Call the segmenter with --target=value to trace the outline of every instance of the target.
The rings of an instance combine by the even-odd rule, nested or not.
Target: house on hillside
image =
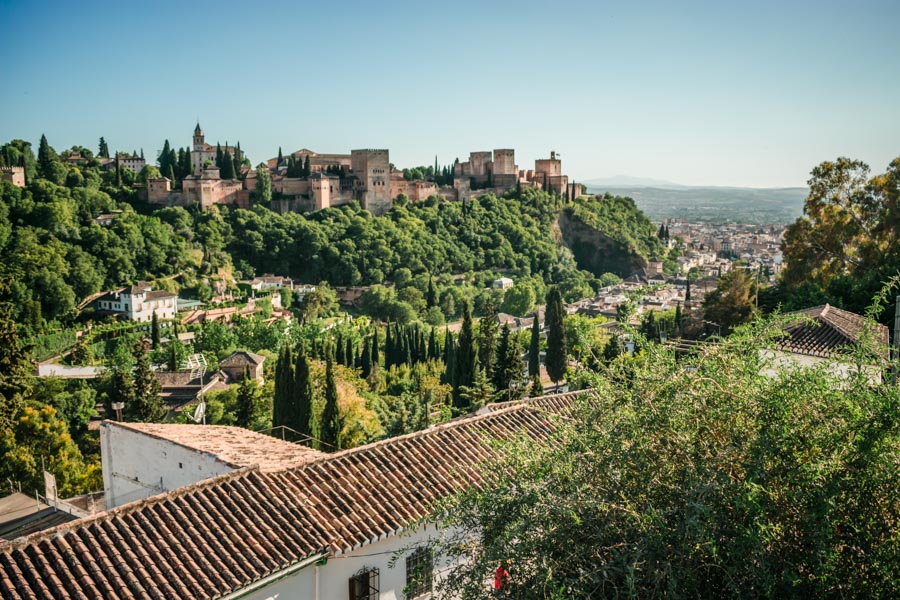
[[[151,284],[146,282],[138,282],[138,284],[110,291],[97,298],[93,303],[96,310],[120,315],[132,321],[145,322],[151,322],[154,311],[159,320],[174,319],[177,309],[178,295],[164,290],[153,290]]]
[[[219,362],[219,367],[228,377],[229,383],[243,381],[246,372],[249,371],[250,377],[254,379],[261,385],[263,382],[263,364],[266,357],[246,351],[237,351]]]
[[[174,425],[104,423],[100,438],[105,484],[110,511],[0,546],[0,597],[68,597],[243,598],[250,600],[281,598],[348,598],[382,599],[428,598],[448,566],[437,560],[428,544],[436,526],[417,524],[429,517],[432,504],[484,479],[483,462],[496,455],[496,440],[525,435],[539,443],[554,429],[554,415],[570,415],[578,398],[591,399],[589,390],[512,403],[410,434],[327,455],[299,446],[236,428]]]

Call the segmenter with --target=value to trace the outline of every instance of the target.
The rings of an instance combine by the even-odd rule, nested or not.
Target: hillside
[[[631,197],[648,218],[658,222],[667,217],[682,218],[692,221],[719,222],[728,221],[757,224],[789,223],[801,216],[804,200],[809,190],[804,188],[675,187],[621,187],[599,186],[588,183],[587,188],[590,193],[605,193]]]
[[[656,235],[655,227],[630,198],[606,195],[602,197],[580,198],[561,212],[558,223],[563,242],[572,252],[580,268],[590,271],[597,277],[609,271],[625,278],[646,267],[648,259],[654,255],[661,255],[663,249]]]

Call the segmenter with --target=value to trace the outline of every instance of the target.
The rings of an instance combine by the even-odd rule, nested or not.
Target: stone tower
[[[356,177],[356,190],[361,206],[376,216],[385,214],[392,207],[392,199],[390,193],[390,170],[389,151],[384,149],[351,150],[351,166],[353,173]]]
[[[195,128],[193,136],[193,145],[191,155],[193,173],[198,176],[201,174],[204,158],[205,143],[204,134],[201,127],[198,122]]]

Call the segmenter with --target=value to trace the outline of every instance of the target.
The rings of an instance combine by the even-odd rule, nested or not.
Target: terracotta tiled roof
[[[866,321],[862,316],[826,304],[820,306],[793,312],[787,315],[801,317],[802,321],[784,328],[788,336],[777,346],[781,350],[801,354],[828,357],[840,353],[858,342],[863,331]],[[876,340],[888,352],[889,334],[886,326],[878,324],[874,332]]]
[[[105,425],[109,427],[122,427],[156,438],[170,441],[183,447],[214,455],[217,459],[234,467],[244,467],[257,466],[264,472],[283,470],[295,467],[311,460],[327,456],[323,453],[313,449],[239,427],[206,425],[142,423],[133,423],[106,421]]]
[[[287,471],[266,473],[256,468],[246,468],[0,545],[0,596],[11,599],[42,598],[213,598],[238,590],[322,552],[343,553],[398,532],[417,520],[428,516],[433,502],[483,480],[479,464],[496,453],[491,441],[523,433],[539,440],[554,427],[547,412],[538,408],[543,403],[572,406],[577,393],[547,401],[520,402],[491,412],[435,426],[427,430],[332,454]]]

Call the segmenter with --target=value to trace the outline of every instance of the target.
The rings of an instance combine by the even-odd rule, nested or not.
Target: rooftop
[[[850,347],[859,342],[864,331],[866,320],[860,315],[825,304],[811,308],[788,313],[788,315],[803,317],[801,321],[785,328],[788,337],[777,347],[781,350],[805,355],[828,357],[845,352]],[[878,324],[874,331],[875,341],[884,347],[884,351],[889,351],[889,334],[887,326]]]
[[[219,460],[236,468],[256,466],[263,472],[269,472],[289,469],[326,455],[316,450],[238,427],[205,425],[140,423],[129,423],[108,421],[107,424],[133,430],[158,439],[163,439],[184,447],[213,455]]]
[[[212,598],[231,593],[319,554],[343,554],[395,534],[430,514],[434,502],[484,480],[481,465],[497,453],[493,441],[523,434],[539,441],[553,430],[553,407],[571,406],[582,391],[499,407],[487,413],[455,420],[429,429],[316,458],[292,469],[274,472],[248,467],[0,545],[0,596],[7,598]],[[176,434],[187,444],[199,445],[190,435]]]

